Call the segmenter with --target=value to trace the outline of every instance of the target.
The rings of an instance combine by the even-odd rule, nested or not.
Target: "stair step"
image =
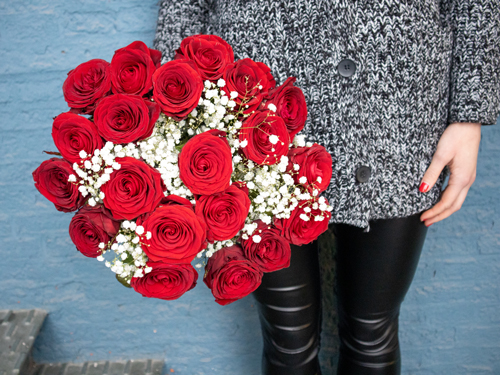
[[[0,310],[0,375],[24,375],[28,370],[30,359],[30,355],[33,344],[47,315],[47,312],[39,309],[31,310]]]
[[[106,361],[96,361],[81,363],[42,364],[37,366],[32,375],[161,375],[164,362],[161,360],[154,360],[148,359],[146,360],[139,360],[117,361],[112,362]]]

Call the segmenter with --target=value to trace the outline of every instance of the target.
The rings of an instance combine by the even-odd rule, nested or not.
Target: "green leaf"
[[[133,288],[128,283],[126,279],[125,279],[118,276],[120,275],[116,274],[116,278],[118,281],[119,282],[124,286],[128,288]]]

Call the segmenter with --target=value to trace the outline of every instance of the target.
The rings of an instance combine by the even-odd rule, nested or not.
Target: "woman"
[[[337,283],[340,347],[338,375],[379,374],[399,374],[398,316],[401,303],[414,275],[428,226],[447,217],[459,209],[475,176],[481,125],[496,124],[500,103],[500,8],[497,0],[438,0],[398,1],[298,0],[286,1],[256,0],[162,0],[155,47],[163,52],[165,60],[170,60],[183,37],[200,33],[217,34],[232,45],[237,58],[249,57],[267,63],[280,84],[289,76],[297,76],[297,85],[303,89],[308,104],[309,120],[304,131],[308,138],[325,146],[333,157],[333,176],[326,195],[333,207],[331,226],[337,240]],[[262,285],[254,294],[257,300],[264,339],[263,374],[311,375],[320,373],[317,355],[319,349],[320,309],[317,243],[292,248],[292,264],[288,269],[265,275]],[[446,165],[451,173],[448,186],[441,195]]]

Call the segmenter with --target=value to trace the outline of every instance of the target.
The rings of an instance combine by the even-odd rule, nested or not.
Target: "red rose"
[[[314,209],[313,205],[315,201],[303,201],[299,201],[298,205],[291,213],[289,219],[275,219],[274,222],[275,227],[280,231],[281,235],[287,239],[291,243],[295,245],[299,245],[307,244],[318,238],[321,233],[325,232],[328,228],[328,223],[331,216],[331,213],[327,211],[320,211],[319,208]],[[324,216],[323,221],[315,221],[314,216]],[[310,220],[304,220],[299,216],[306,215]],[[309,207],[311,210],[308,214],[304,210],[305,207]]]
[[[246,259],[240,246],[234,244],[233,246],[224,248],[214,253],[208,260],[205,270],[204,282],[211,290],[216,302],[222,305],[226,305],[244,297],[256,290],[261,283],[263,272],[252,262]]]
[[[203,80],[207,80],[214,81],[221,78],[227,65],[234,61],[234,56],[232,48],[228,43],[218,36],[214,35],[193,35],[182,40],[180,47],[176,52],[175,59],[190,59],[195,63],[199,70],[201,76]]]
[[[98,130],[94,123],[86,118],[70,112],[60,114],[54,120],[52,130],[52,136],[55,144],[63,157],[72,163],[81,161],[79,154],[82,149],[88,154],[93,154],[95,149],[101,149],[104,144],[103,139],[98,135]]]
[[[136,41],[116,51],[111,61],[110,68],[112,87],[112,92],[117,93],[143,96],[152,90],[152,76],[156,69],[160,67],[161,59],[161,52],[153,49],[149,49],[142,41]]]
[[[202,195],[197,201],[195,208],[196,214],[203,218],[207,226],[207,237],[210,242],[217,240],[221,241],[233,238],[243,227],[248,214],[251,203],[247,194],[236,186],[232,185],[224,191],[220,193],[211,195]]]
[[[199,194],[208,195],[225,190],[229,185],[232,172],[232,153],[227,139],[223,139],[215,135],[206,132],[197,135],[193,137],[185,144],[180,153],[178,162],[180,174],[180,178],[193,194]]]
[[[232,186],[234,186],[241,190],[247,195],[249,195],[249,190],[245,181],[235,181],[237,182],[233,182]]]
[[[169,194],[171,195],[166,196],[160,201],[160,205],[181,205],[186,207],[194,211],[194,208],[192,204],[188,199],[172,194]]]
[[[179,205],[159,206],[147,219],[137,221],[138,225],[143,225],[145,232],[151,232],[151,238],[142,240],[142,247],[149,259],[153,261],[173,264],[190,263],[195,257],[206,245],[206,226],[195,214],[192,209]]]
[[[234,99],[237,105],[235,108],[238,109],[241,105],[245,106],[248,105],[248,108],[245,107],[243,113],[250,113],[256,109],[260,104],[265,95],[267,95],[269,89],[275,87],[276,83],[270,72],[270,68],[262,62],[255,62],[249,58],[245,58],[228,65],[223,75],[226,85],[223,89],[229,97],[230,92],[234,91],[238,92],[238,97]]]
[[[130,284],[135,291],[148,298],[157,298],[165,300],[174,300],[178,298],[186,292],[192,289],[196,286],[198,274],[191,264],[166,264],[162,263],[148,262],[146,266],[153,267],[152,271],[139,278],[133,277]]]
[[[93,207],[86,205],[73,217],[69,226],[69,234],[78,251],[80,251],[85,256],[94,258],[102,254],[99,245],[102,242],[106,244],[116,235],[120,227],[120,221],[114,219],[111,214],[104,206],[100,205]]]
[[[282,118],[278,117],[271,111],[257,111],[244,121],[239,133],[239,138],[240,142],[247,140],[248,144],[241,150],[247,158],[259,164],[274,164],[278,162],[282,156],[287,154],[289,147],[289,138],[287,129]],[[271,143],[270,135],[278,136],[278,140],[276,144]]]
[[[52,158],[43,162],[32,174],[36,187],[40,193],[53,203],[58,211],[67,212],[75,211],[84,204],[85,199],[78,190],[78,185],[72,183],[68,181],[69,175],[74,173],[72,166],[68,161],[58,158]]]
[[[177,120],[183,120],[197,106],[204,86],[202,79],[196,67],[192,61],[188,60],[175,60],[166,63],[156,70],[153,76],[153,92],[154,100],[159,103],[163,112],[167,115]]]
[[[105,194],[103,201],[104,205],[111,211],[115,219],[123,219],[130,220],[155,209],[164,196],[163,192],[165,188],[159,172],[145,163],[131,157],[115,158],[116,162],[121,165],[120,169],[112,172],[110,176],[110,180],[101,187],[101,191]]]
[[[329,186],[332,175],[332,157],[324,147],[315,143],[310,147],[295,147],[290,149],[288,153],[289,162],[288,170],[293,170],[293,164],[299,164],[300,168],[299,171],[294,173],[293,177],[296,184],[299,184],[299,179],[304,176],[307,178],[306,187],[312,194],[313,189],[319,189],[319,193],[323,191]],[[318,182],[318,177],[321,177],[321,182]]]
[[[94,59],[79,65],[68,73],[68,76],[63,84],[63,93],[66,101],[71,108],[72,112],[84,114],[90,114],[94,111],[96,102],[101,98],[107,95],[111,89],[111,81],[108,68],[110,64],[104,60],[98,59]]]
[[[120,144],[133,142],[147,138],[152,134],[156,122],[160,113],[160,108],[156,103],[146,100],[139,96],[135,96],[122,94],[117,94],[103,98],[98,104],[94,116],[94,120],[100,135],[105,139],[116,144]]]
[[[286,268],[290,266],[291,251],[290,244],[285,238],[280,235],[280,231],[273,226],[265,224],[260,220],[255,221],[258,225],[256,229],[248,240],[242,240],[241,244],[243,248],[244,253],[247,258],[257,264],[263,272],[271,272]],[[260,236],[260,242],[255,242],[253,238],[254,234]]]
[[[283,119],[290,135],[290,140],[293,141],[294,136],[303,129],[307,118],[307,106],[304,94],[300,88],[293,86],[296,79],[295,77],[290,77],[280,86],[269,91],[265,105],[266,108],[269,108],[269,104],[274,104],[276,108],[276,114]]]

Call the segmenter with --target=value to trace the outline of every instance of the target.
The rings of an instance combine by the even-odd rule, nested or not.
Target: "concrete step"
[[[79,363],[47,364],[39,365],[35,369],[32,375],[161,375],[164,362],[160,360],[140,360],[118,361],[113,362],[105,361]]]
[[[30,357],[32,346],[48,313],[42,310],[35,309],[31,310],[0,310],[0,375],[23,375],[29,373],[30,363]]]
[[[96,361],[80,363],[35,364],[31,358],[31,349],[47,315],[45,311],[37,309],[31,310],[0,310],[0,375],[161,375],[164,361],[148,359],[143,360],[103,361]]]

